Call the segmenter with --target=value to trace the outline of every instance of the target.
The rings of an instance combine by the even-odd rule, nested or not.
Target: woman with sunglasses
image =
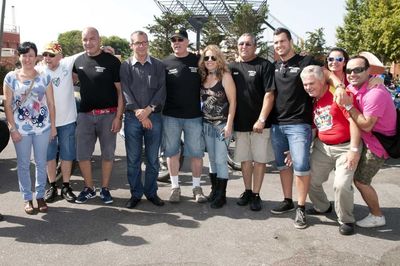
[[[11,137],[14,144],[17,156],[17,172],[20,190],[23,196],[25,203],[24,209],[27,214],[34,214],[33,201],[33,195],[31,183],[30,166],[31,151],[33,146],[36,178],[35,183],[35,195],[37,202],[39,212],[47,212],[48,208],[44,200],[46,180],[47,176],[46,171],[47,150],[50,139],[56,136],[55,119],[55,111],[52,85],[50,76],[44,72],[39,73],[34,69],[37,59],[37,48],[35,44],[31,42],[24,42],[19,46],[17,50],[21,64],[21,68],[10,72],[5,76],[3,88],[5,97],[5,102],[4,107]]]
[[[346,76],[345,69],[346,71],[346,64],[349,58],[348,54],[344,49],[336,47],[334,47],[328,52],[328,56],[327,56],[325,65],[329,71],[330,71],[335,74],[336,77],[341,80],[342,84],[344,84],[347,88],[348,82]]]
[[[199,70],[201,77],[202,84],[200,93],[202,106],[203,118],[203,131],[207,150],[209,157],[209,173],[211,185],[211,192],[208,199],[211,203],[211,208],[221,208],[226,202],[226,188],[229,175],[227,161],[227,147],[229,143],[233,128],[233,123],[236,106],[236,90],[234,82],[226,64],[224,56],[217,45],[209,45],[204,49],[199,62]]]

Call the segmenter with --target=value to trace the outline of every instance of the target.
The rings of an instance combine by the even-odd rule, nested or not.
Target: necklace
[[[213,71],[209,70],[208,73],[208,75],[213,75],[217,74],[218,70],[211,70]]]

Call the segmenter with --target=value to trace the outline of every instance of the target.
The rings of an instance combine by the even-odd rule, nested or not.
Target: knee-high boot
[[[226,205],[226,190],[228,179],[218,178],[217,179],[217,189],[215,198],[212,202],[210,206],[212,208],[222,208],[225,203]]]
[[[210,202],[214,201],[216,195],[217,183],[217,174],[215,173],[209,173],[209,175],[211,186],[211,190],[209,195],[208,196],[208,201]]]

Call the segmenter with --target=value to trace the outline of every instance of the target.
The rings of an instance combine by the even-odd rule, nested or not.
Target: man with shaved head
[[[85,53],[78,57],[75,61],[73,72],[77,75],[80,82],[80,92],[81,96],[80,111],[78,115],[76,132],[77,152],[77,159],[85,182],[85,186],[83,190],[76,199],[76,203],[83,203],[96,196],[96,190],[93,183],[91,163],[91,159],[97,139],[99,139],[101,149],[102,167],[102,187],[100,191],[100,197],[106,205],[114,202],[108,188],[111,175],[116,144],[116,134],[121,128],[121,122],[123,110],[123,100],[121,90],[119,72],[121,63],[117,58],[112,55],[101,50],[101,42],[98,30],[92,27],[87,27],[82,32],[82,42]]]

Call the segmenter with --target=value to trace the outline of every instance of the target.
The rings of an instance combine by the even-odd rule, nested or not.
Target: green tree
[[[117,36],[113,36],[107,37],[102,36],[101,38],[102,40],[102,45],[106,46],[110,46],[114,48],[116,56],[117,55],[121,55],[121,56],[123,60],[128,58],[131,54],[131,51],[129,43],[126,39],[121,38]]]
[[[232,13],[233,21],[230,27],[230,36],[226,38],[227,54],[228,59],[232,60],[236,51],[236,41],[242,34],[247,32],[254,34],[256,38],[259,50],[258,54],[261,56],[265,56],[267,52],[268,48],[267,44],[261,41],[262,39],[262,33],[264,32],[268,13],[268,5],[262,5],[258,10],[254,10],[252,4],[248,3],[238,3],[234,9],[233,7],[231,11]]]
[[[318,60],[323,61],[326,51],[326,42],[324,34],[324,30],[323,28],[319,28],[312,32],[306,32],[307,36],[307,37],[304,44],[304,48],[305,52],[313,56]]]
[[[206,47],[207,45],[212,44],[219,45],[225,38],[225,34],[219,29],[218,24],[214,18],[215,17],[210,16],[204,26],[202,30],[202,48]]]
[[[190,25],[187,20],[190,14],[180,15],[169,13],[164,13],[158,17],[154,16],[155,24],[150,24],[145,27],[154,38],[150,43],[149,51],[153,56],[161,59],[172,53],[169,37],[173,31],[180,27],[184,27],[188,29]]]
[[[344,24],[342,27],[338,27],[336,31],[337,42],[336,46],[343,48],[350,54],[355,54],[362,50],[362,47],[364,42],[364,38],[362,30],[360,26],[363,22],[366,15],[365,2],[364,0],[346,0],[346,14],[344,18]]]
[[[61,44],[63,51],[64,56],[69,56],[83,51],[82,42],[82,37],[81,33],[83,33],[79,30],[72,30],[59,34],[58,39],[59,44]]]
[[[369,0],[365,2],[365,6],[368,16],[365,17],[361,26],[363,36],[364,44],[362,48],[375,54],[384,63],[392,61],[399,61],[400,57],[400,0]]]

